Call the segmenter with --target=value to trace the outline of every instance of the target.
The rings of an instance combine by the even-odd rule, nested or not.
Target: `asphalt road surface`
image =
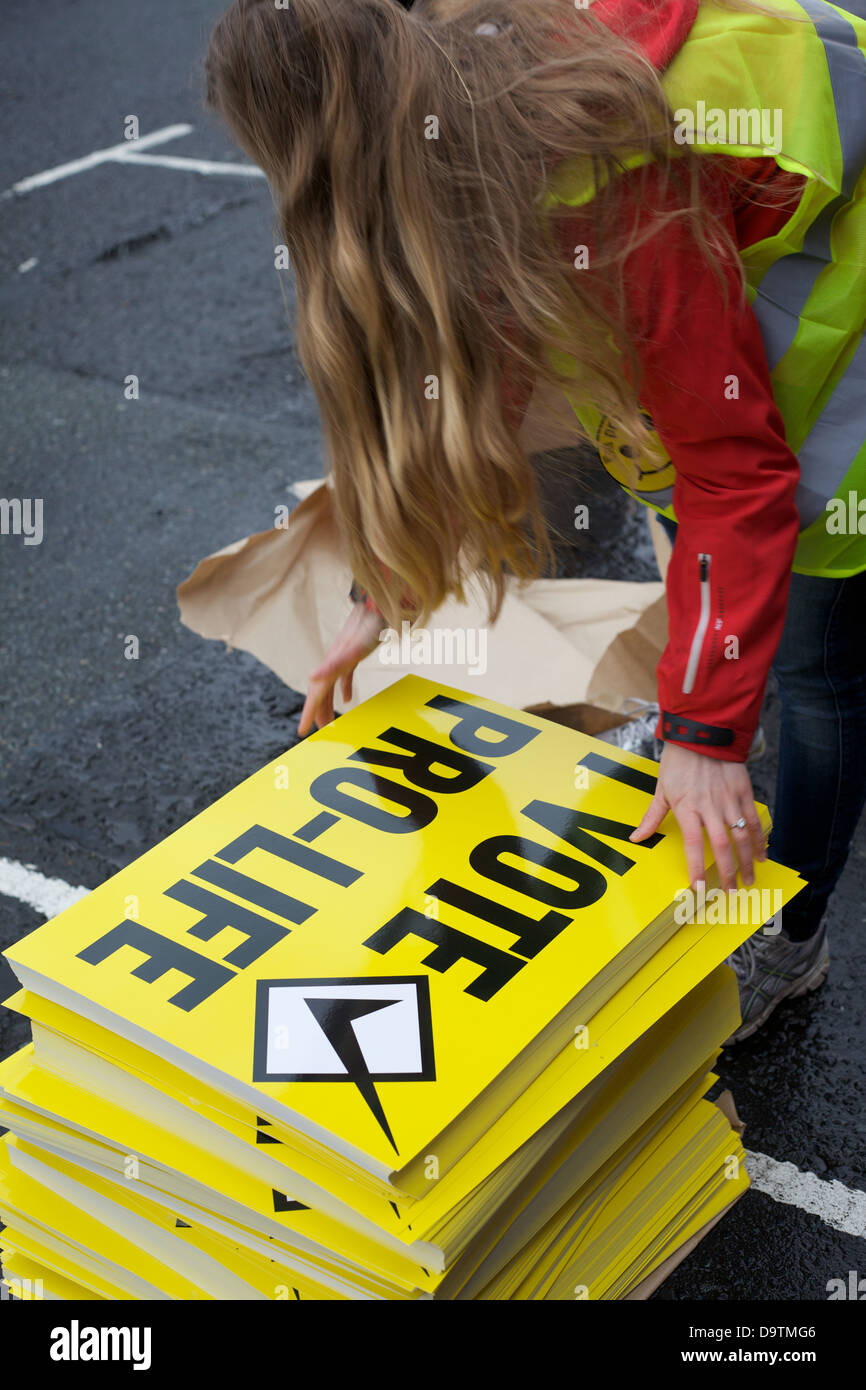
[[[243,169],[222,172],[110,157],[78,165],[88,155],[122,145],[128,116],[137,116],[141,138],[184,125],[192,129],[139,148],[146,154],[238,166],[245,162],[203,108],[200,62],[220,0],[76,0],[4,0],[0,100],[7,137],[0,151],[0,392],[3,427],[1,496],[44,499],[44,536],[39,546],[1,536],[0,856],[71,884],[93,888],[294,742],[301,697],[251,658],[193,636],[178,621],[174,588],[206,553],[270,524],[294,481],[322,475],[318,412],[291,345],[291,278],[274,270],[275,219],[266,183]],[[826,1299],[828,1281],[865,1268],[866,1137],[863,1100],[866,1045],[866,837],[862,828],[830,914],[832,969],[825,989],[782,1010],[762,1033],[722,1058],[718,1068],[746,1123],[746,1147],[781,1164],[777,1197],[752,1189],[662,1288],[658,1299]],[[605,523],[573,561],[573,572],[656,579],[642,521],[604,491],[598,507]],[[5,946],[43,920],[17,894],[0,895],[0,945]],[[771,688],[764,713],[770,753],[754,774],[756,794],[772,804],[778,704]],[[21,1019],[1,1014],[0,1051],[5,1056],[28,1038]],[[139,636],[140,659],[124,659],[124,638]],[[135,375],[140,399],[126,400],[124,382]],[[3,998],[13,991],[11,972],[2,964]]]

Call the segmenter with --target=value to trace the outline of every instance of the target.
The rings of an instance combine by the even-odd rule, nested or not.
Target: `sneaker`
[[[660,761],[665,742],[654,735],[660,713],[658,703],[640,700],[636,697],[629,697],[623,701],[622,713],[631,716],[628,722],[596,735],[600,739],[637,755]],[[747,764],[755,763],[765,755],[767,748],[766,739],[762,728],[759,724],[746,759]]]
[[[828,975],[829,961],[825,915],[813,936],[803,941],[791,941],[781,932],[777,935],[767,935],[760,931],[746,941],[728,960],[737,977],[742,1023],[726,1041],[725,1046],[742,1041],[753,1035],[767,1020],[778,1005],[786,998],[796,998],[820,988]]]

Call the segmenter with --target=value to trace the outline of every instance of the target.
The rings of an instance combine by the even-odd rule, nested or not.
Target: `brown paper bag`
[[[530,709],[595,734],[622,721],[621,709],[626,698],[655,699],[655,668],[666,641],[666,614],[663,583],[581,579],[543,579],[509,588],[498,621],[489,627],[479,588],[470,588],[466,604],[448,600],[433,616],[427,628],[436,664],[420,663],[417,650],[422,637],[406,628],[359,665],[349,708],[411,671],[518,708]],[[182,623],[201,635],[252,653],[293,689],[304,691],[309,673],[322,658],[347,618],[351,577],[340,551],[328,484],[296,484],[306,495],[290,515],[288,526],[255,534],[205,558],[177,589]]]

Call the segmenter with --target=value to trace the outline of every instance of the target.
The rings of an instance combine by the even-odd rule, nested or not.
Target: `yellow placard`
[[[276,759],[118,874],[5,953],[23,985],[162,1055],[383,1181],[418,1157],[522,1055],[521,1085],[551,1060],[540,1048],[533,1073],[532,1045],[581,992],[595,986],[687,884],[684,851],[673,816],[643,845],[628,841],[651,799],[658,765],[541,719],[411,674]],[[772,866],[762,865],[763,881],[772,888]]]

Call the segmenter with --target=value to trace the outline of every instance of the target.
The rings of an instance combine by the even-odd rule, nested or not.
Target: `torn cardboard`
[[[426,628],[432,634],[470,634],[461,652],[459,640],[431,668],[413,659],[408,637],[373,652],[357,668],[350,708],[412,671],[434,675],[443,683],[534,712],[594,734],[623,721],[623,703],[631,697],[656,700],[655,668],[668,638],[664,583],[580,579],[545,579],[509,586],[497,623],[488,625],[480,587],[470,586],[465,604],[450,600],[437,609]],[[200,635],[252,653],[293,689],[305,691],[309,673],[322,659],[347,618],[351,576],[340,550],[329,485],[322,482],[295,485],[304,498],[291,513],[287,527],[257,533],[203,559],[177,590],[182,622]],[[660,527],[657,547],[669,544]]]

